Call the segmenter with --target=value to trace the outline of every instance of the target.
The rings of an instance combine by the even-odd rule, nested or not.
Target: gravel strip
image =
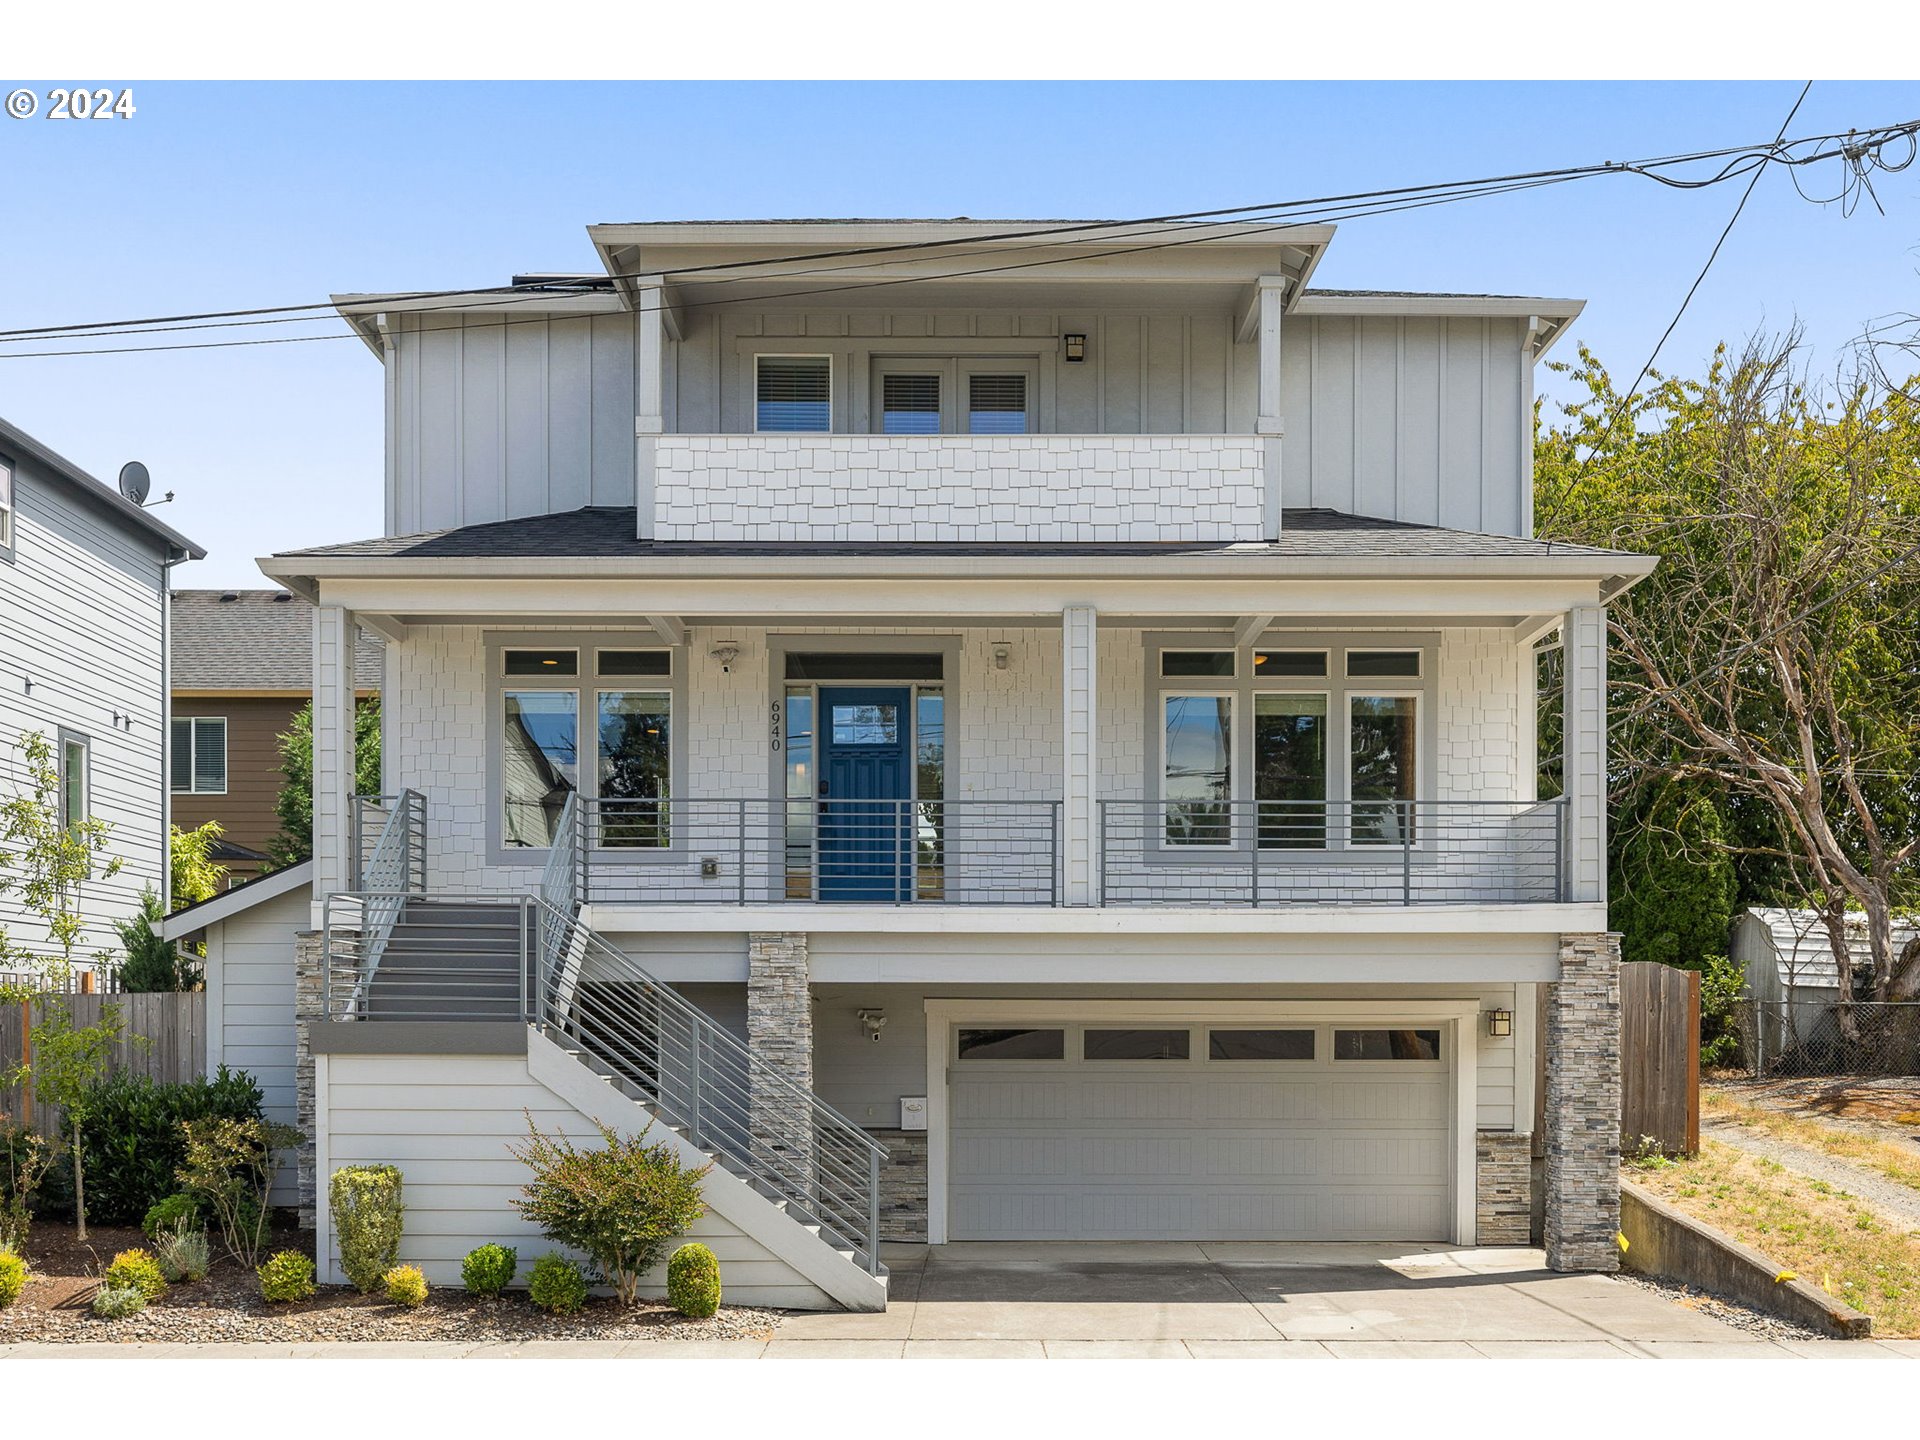
[[[1789,1320],[1760,1311],[1735,1301],[1669,1279],[1622,1271],[1613,1277],[1620,1282],[1663,1294],[1674,1302],[1703,1313],[1732,1327],[1760,1337],[1777,1340],[1828,1339],[1833,1337]]]
[[[1899,1230],[1920,1230],[1920,1191],[1845,1159],[1824,1153],[1732,1121],[1703,1118],[1702,1134],[1842,1191]]]

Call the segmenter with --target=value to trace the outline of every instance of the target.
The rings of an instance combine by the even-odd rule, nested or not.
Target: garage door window
[[[1086,1029],[1083,1034],[1083,1058],[1088,1061],[1185,1060],[1190,1059],[1190,1032],[1185,1029]]]
[[[1334,1034],[1334,1059],[1366,1061],[1438,1061],[1441,1057],[1439,1029],[1412,1029],[1380,1028],[1373,1029],[1336,1030]]]
[[[958,1031],[958,1059],[963,1060],[1008,1060],[1012,1061],[1061,1060],[1065,1059],[1065,1031],[1061,1029],[963,1029]]]
[[[1315,1057],[1315,1032],[1308,1029],[1262,1029],[1230,1030],[1214,1029],[1209,1033],[1209,1059],[1216,1061],[1312,1061]]]

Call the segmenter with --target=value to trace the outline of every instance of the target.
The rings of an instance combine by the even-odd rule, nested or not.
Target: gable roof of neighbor
[[[543,558],[734,558],[822,556],[962,556],[1135,558],[1220,556],[1277,561],[1513,558],[1530,560],[1556,556],[1624,562],[1637,573],[1643,557],[1589,546],[1464,531],[1318,509],[1285,510],[1277,541],[1075,542],[975,542],[669,541],[637,539],[634,507],[589,507],[577,510],[281,553],[273,558],[468,559]]]
[[[121,495],[117,489],[104,483],[29,434],[0,417],[0,451],[28,456],[84,503],[124,524],[128,528],[160,541],[171,558],[204,559],[205,550]]]
[[[1811,988],[1838,988],[1838,971],[1825,925],[1818,910],[1749,906],[1746,914],[1769,931],[1783,984]],[[1857,973],[1871,968],[1872,958],[1863,918],[1848,917],[1845,937]],[[1920,924],[1896,920],[1892,925],[1895,953],[1920,932]]]
[[[206,899],[184,907],[165,917],[154,927],[162,939],[175,941],[195,935],[210,925],[224,921],[261,903],[303,888],[311,889],[314,862],[306,861],[261,875]]]
[[[171,598],[171,685],[176,691],[282,691],[309,695],[312,687],[311,649],[313,613],[312,606],[283,590],[175,590]],[[355,689],[371,691],[380,689],[384,648],[378,639],[362,631],[355,654]]]

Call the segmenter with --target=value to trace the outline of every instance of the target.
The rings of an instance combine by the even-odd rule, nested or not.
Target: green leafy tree
[[[29,1081],[40,1103],[61,1108],[64,1118],[64,1139],[71,1158],[77,1240],[85,1243],[87,1236],[84,1166],[85,1136],[91,1120],[98,1088],[111,1069],[114,1051],[125,1027],[119,1006],[103,1004],[100,1021],[92,1025],[76,1026],[71,1003],[62,996],[46,994],[37,997],[31,1063],[16,1072],[17,1078]]]
[[[192,830],[183,830],[177,826],[171,828],[169,852],[172,906],[175,910],[213,897],[225,888],[229,871],[212,858],[213,848],[225,832],[219,822],[210,820]]]
[[[1734,859],[1741,892],[1787,887],[1835,919],[1852,910],[1863,924],[1873,959],[1857,987],[1839,923],[1832,926],[1843,994],[1894,1000],[1920,994],[1920,963],[1893,950],[1891,917],[1920,896],[1920,607],[1920,411],[1905,391],[1870,372],[1813,385],[1798,371],[1796,335],[1731,354],[1723,348],[1698,381],[1659,376],[1629,403],[1590,352],[1567,368],[1580,393],[1536,438],[1537,511],[1542,535],[1658,554],[1660,569],[1610,607],[1611,786],[1624,856],[1642,816],[1661,824],[1655,796],[1674,783],[1712,799],[1723,819],[1718,845]]]
[[[1725,954],[1733,917],[1737,883],[1725,829],[1711,792],[1703,786],[1672,782],[1642,791],[1624,810],[1617,824],[1621,839],[1612,847],[1609,882],[1609,916],[1614,928],[1622,933],[1623,958],[1703,970],[1711,957]]]
[[[287,732],[278,736],[283,784],[275,803],[281,829],[267,844],[274,868],[283,868],[306,860],[312,855],[313,769],[312,708],[310,702],[296,713]],[[372,795],[381,791],[381,711],[377,696],[361,701],[356,709],[354,793]]]
[[[14,894],[22,908],[44,924],[50,949],[34,952],[12,944],[0,930],[0,960],[62,980],[72,971],[74,953],[86,937],[87,923],[81,904],[86,885],[119,873],[123,861],[106,853],[111,824],[86,816],[67,816],[55,748],[43,733],[27,732],[19,742],[25,778],[16,792],[0,800],[0,894]]]
[[[154,928],[166,915],[158,895],[149,887],[142,892],[141,909],[135,917],[115,923],[125,953],[116,970],[123,991],[138,993],[192,991],[202,983],[202,971],[193,955],[183,955],[177,942],[162,939]]]

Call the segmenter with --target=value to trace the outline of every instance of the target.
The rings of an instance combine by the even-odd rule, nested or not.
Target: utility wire
[[[958,237],[719,263],[669,272],[673,278],[720,271],[760,270],[770,266],[827,258],[908,252],[914,257],[928,250],[1040,236],[1049,248],[1061,235],[1093,231],[1177,225],[1181,229],[1194,222],[1259,210],[1263,226],[1277,223],[1306,224],[1313,218],[1285,213],[1316,205],[1348,208],[1355,217],[1499,193],[1604,174],[1633,173],[1675,188],[1702,188],[1751,171],[1756,176],[1772,163],[1802,166],[1844,155],[1857,170],[1863,169],[1862,158],[1876,155],[1879,147],[1901,137],[1913,141],[1920,128],[1920,120],[1861,132],[1807,137],[1783,144],[1784,126],[1771,145],[1734,147],[1628,162],[1615,162],[1462,181],[1436,183],[1305,200],[1233,207],[1132,220],[1089,222],[1001,232],[992,235]],[[188,322],[232,320],[249,321],[262,316],[294,317],[301,312],[329,312],[305,316],[306,321],[332,319],[333,302],[185,314],[124,321],[107,321],[0,332],[0,342],[70,335],[77,339],[92,338],[88,333],[162,333],[159,328],[113,329],[109,327],[162,327],[197,328]],[[470,310],[486,303],[472,298],[478,295],[499,295],[505,298],[492,303],[518,304],[552,286],[504,287],[479,290],[419,291],[362,297],[358,303],[375,304],[464,297],[444,307],[410,305],[409,313],[423,313],[438,308]],[[1022,267],[1018,266],[910,277],[900,280],[753,297],[762,301],[829,292],[833,288],[871,288],[871,284],[918,283]],[[105,349],[12,353],[19,358],[43,358],[63,354],[128,353],[137,349],[171,350],[262,343],[245,341],[199,346],[114,347]],[[1691,181],[1659,174],[1658,169],[1726,157],[1728,162],[1712,175]],[[1842,146],[1799,157],[1790,153],[1795,147],[1844,140]],[[1232,237],[1218,231],[1212,228],[1177,243],[1198,243]],[[1419,196],[1404,204],[1361,209],[1361,202]],[[641,278],[636,274],[616,272],[609,276],[581,277],[592,280]],[[682,309],[731,301],[682,302]],[[1070,256],[1043,263],[1066,263],[1086,256]],[[1135,247],[1111,253],[1135,253],[1135,249],[1160,247]]]

